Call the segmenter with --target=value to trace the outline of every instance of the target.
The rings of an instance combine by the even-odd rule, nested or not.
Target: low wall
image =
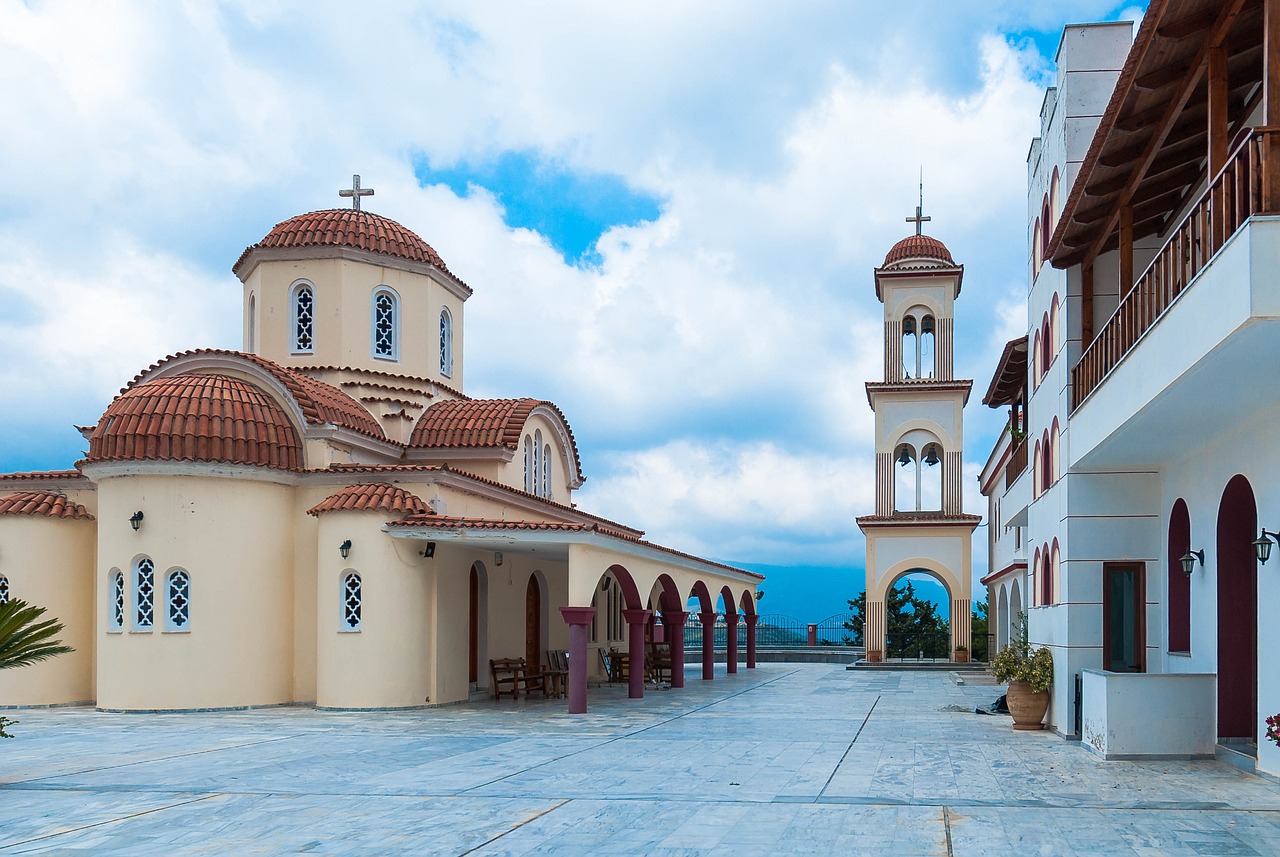
[[[1212,674],[1173,674],[1117,673],[1085,668],[1082,672],[1082,744],[1105,759],[1180,759],[1213,758],[1215,750],[1216,676]]]

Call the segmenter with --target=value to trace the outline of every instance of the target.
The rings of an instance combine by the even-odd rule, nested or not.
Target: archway
[[[488,599],[487,572],[482,562],[474,562],[470,570],[468,621],[468,673],[471,689],[478,689],[487,673],[483,666],[487,660],[487,631]]]
[[[1010,588],[1008,623],[1008,642],[1012,642],[1016,635],[1020,634],[1025,612],[1021,589],[1017,578],[1012,581]]]
[[[721,589],[719,598],[726,628],[726,672],[731,675],[737,673],[737,667],[739,644],[738,638],[740,621],[739,606],[736,598],[730,587],[726,585]]]
[[[1166,572],[1168,584],[1168,652],[1188,653],[1191,649],[1190,620],[1190,596],[1191,584],[1190,577],[1182,571],[1181,558],[1191,550],[1191,527],[1188,507],[1183,499],[1179,498],[1173,505],[1169,519],[1166,564]]]
[[[702,656],[702,680],[714,680],[714,642],[716,613],[715,601],[704,581],[697,581],[692,588],[686,603],[696,607],[700,623],[700,637]]]
[[[996,644],[996,651],[988,654],[993,655],[1009,644],[1009,628],[1010,618],[1008,596],[1008,587],[1001,585],[998,596],[996,614],[991,619],[997,637]]]
[[[543,623],[542,618],[542,593],[540,583],[536,574],[530,574],[526,588],[525,637],[525,663],[531,667],[541,663],[541,647]]]
[[[1257,565],[1252,541],[1257,537],[1257,512],[1254,494],[1248,480],[1238,473],[1228,483],[1222,495],[1217,518],[1217,544],[1216,569],[1217,578],[1218,696],[1218,737],[1257,742]]]
[[[900,572],[888,582],[885,599],[885,658],[923,660],[949,660],[953,649],[951,619],[954,596],[947,581],[936,571],[922,567],[913,567]],[[940,598],[936,591],[937,587],[942,589]],[[967,639],[963,644],[968,650],[969,644]]]

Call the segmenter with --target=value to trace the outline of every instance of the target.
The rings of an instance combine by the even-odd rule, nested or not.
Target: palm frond
[[[14,668],[33,664],[58,655],[73,652],[72,648],[63,644],[56,638],[64,629],[63,624],[55,619],[39,621],[46,611],[44,607],[37,607],[19,599],[14,599],[0,605],[0,669]]]

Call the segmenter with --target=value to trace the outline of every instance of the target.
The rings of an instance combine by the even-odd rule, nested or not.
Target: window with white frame
[[[154,573],[154,564],[152,560],[144,557],[136,563],[134,571],[134,602],[135,606],[134,627],[141,630],[150,630],[154,624],[154,604],[155,596]]]
[[[541,483],[541,495],[546,498],[551,498],[551,492],[550,464],[551,456],[551,446],[545,445],[543,451],[542,460]]]
[[[534,459],[533,444],[530,436],[526,435],[524,439],[524,490],[528,493],[533,493],[534,487]]]
[[[398,358],[398,299],[394,292],[386,288],[379,288],[373,293],[372,308],[372,331],[373,357],[394,360]]]
[[[341,630],[347,632],[359,631],[362,623],[362,585],[361,576],[355,572],[349,572],[342,577],[341,596],[342,600],[341,623]]]
[[[10,598],[10,593],[9,582],[6,576],[0,574],[0,605],[8,602]]]
[[[125,584],[123,572],[115,568],[110,575],[110,601],[109,626],[110,630],[119,631],[123,629],[125,616]]]
[[[533,439],[533,466],[532,479],[533,485],[532,492],[542,495],[542,477],[544,457],[543,454],[543,440],[540,430],[536,430]]]
[[[447,377],[451,376],[453,363],[453,343],[451,314],[447,308],[443,308],[440,315],[440,336],[439,340],[440,362],[440,368],[441,374]]]
[[[315,302],[314,289],[310,283],[302,282],[293,287],[291,306],[292,332],[292,352],[297,353],[314,353]]]
[[[170,631],[189,631],[190,613],[191,608],[190,599],[191,594],[190,575],[183,569],[174,569],[168,573],[166,584],[166,629]]]

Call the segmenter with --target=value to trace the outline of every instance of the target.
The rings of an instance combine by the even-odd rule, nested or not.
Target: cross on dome
[[[361,188],[361,182],[360,175],[356,174],[353,177],[353,187],[349,189],[340,189],[339,192],[340,197],[347,198],[352,198],[353,204],[353,209],[357,211],[361,210],[361,197],[374,195],[375,191],[370,188]]]
[[[922,180],[921,178],[920,189],[920,200],[915,210],[915,216],[906,218],[906,222],[910,223],[914,222],[916,227],[916,236],[922,235],[922,226],[923,222],[931,222],[931,217],[922,215],[922,207],[923,197]]]

